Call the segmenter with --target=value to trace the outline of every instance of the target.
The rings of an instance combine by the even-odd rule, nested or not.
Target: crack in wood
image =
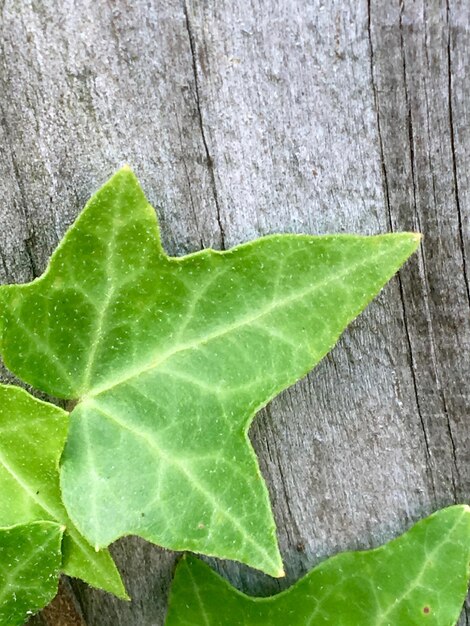
[[[221,249],[225,250],[225,232],[221,217],[221,211],[216,181],[214,163],[213,159],[210,153],[203,120],[201,104],[199,81],[197,66],[195,37],[192,31],[187,1],[183,0],[183,6],[185,18],[185,23],[188,35],[189,42],[192,61],[192,65],[195,87],[195,98],[199,124],[202,140],[206,156],[206,162],[208,167],[216,210],[216,217],[220,233],[220,241]]]
[[[403,323],[406,339],[410,365],[410,371],[416,406],[425,446],[426,464],[434,499],[436,502],[436,489],[431,457],[430,442],[420,402],[418,384],[415,368],[415,364],[407,314],[403,285],[400,275],[397,276],[403,319]],[[370,70],[376,119],[383,179],[384,195],[388,223],[390,230],[394,232],[390,194],[385,157],[384,141],[382,136],[380,116],[380,106],[377,87],[374,75],[374,53],[371,20],[371,0],[367,0],[368,18],[367,22],[370,57]],[[408,117],[411,161],[415,212],[416,212],[416,193],[415,188],[412,143],[412,134],[411,111],[409,107],[408,96],[406,95],[409,116]],[[405,92],[407,95],[406,84],[406,66],[403,53],[403,59],[405,78]],[[400,31],[402,15],[400,12]],[[401,36],[402,52],[403,50],[403,40]],[[403,7],[402,3],[401,12]]]
[[[462,269],[465,282],[468,305],[470,306],[470,285],[469,281],[467,260],[465,251],[461,202],[460,201],[457,159],[455,144],[455,134],[452,91],[452,69],[451,36],[450,11],[449,0],[446,0],[447,38],[447,54],[448,76],[448,100],[449,122],[449,131],[452,161],[452,166],[455,196],[455,201],[457,210],[461,255],[462,253]]]

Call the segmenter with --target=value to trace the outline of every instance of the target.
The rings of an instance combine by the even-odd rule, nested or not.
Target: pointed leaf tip
[[[423,239],[423,234],[418,232],[412,232],[411,234],[410,232],[411,238],[415,243],[417,247],[420,245]]]

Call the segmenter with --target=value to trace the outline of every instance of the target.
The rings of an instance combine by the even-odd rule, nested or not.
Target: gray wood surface
[[[307,378],[276,399],[256,420],[250,432],[271,494],[288,577],[278,582],[234,563],[213,563],[241,589],[261,595],[286,587],[324,557],[344,549],[374,546],[405,530],[414,521],[441,506],[470,499],[469,385],[470,371],[469,265],[470,173],[470,4],[467,0],[216,0],[61,0],[0,0],[0,282],[27,281],[41,273],[51,252],[90,194],[125,161],[132,165],[161,218],[164,243],[169,253],[184,253],[205,246],[226,247],[269,232],[373,232],[414,229],[424,232],[423,248],[344,335],[339,345]],[[73,586],[87,626],[162,626],[175,555],[130,537],[112,549],[134,600],[129,605],[74,581]],[[12,380],[3,369],[2,380]]]

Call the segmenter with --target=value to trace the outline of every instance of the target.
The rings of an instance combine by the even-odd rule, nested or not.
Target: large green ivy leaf
[[[126,595],[120,576],[107,550],[97,552],[80,534],[69,519],[61,500],[59,478],[59,462],[66,440],[69,419],[68,414],[56,407],[36,399],[20,388],[0,384],[0,527],[36,521],[50,520],[66,527],[63,544],[63,572],[82,579],[90,584],[105,589],[125,599]]]
[[[183,558],[178,565],[171,591],[169,609],[166,626],[318,626],[326,625],[345,626],[454,626],[457,621],[468,587],[470,555],[470,507],[454,506],[436,513],[417,524],[404,535],[377,549],[364,552],[344,553],[323,562],[287,591],[270,598],[253,598],[240,593],[201,561],[193,557]]]
[[[124,168],[93,196],[52,257],[46,273],[31,284],[0,287],[0,345],[6,365],[25,381],[55,396],[76,400],[62,466],[62,496],[73,522],[94,545],[102,548],[122,535],[135,534],[171,549],[185,549],[242,561],[275,576],[283,575],[268,494],[246,433],[255,413],[278,393],[306,374],[334,345],[343,329],[373,298],[419,244],[419,236],[411,233],[376,236],[269,236],[224,252],[206,250],[180,258],[167,257],[161,246],[156,217],[131,170]]]
[[[54,523],[45,521],[16,526],[9,528],[0,528],[0,626],[20,626],[24,624],[28,617],[46,606],[54,597],[57,591],[62,556],[61,551],[61,546],[63,527]]]

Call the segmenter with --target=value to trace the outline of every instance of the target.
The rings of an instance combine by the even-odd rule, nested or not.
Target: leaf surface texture
[[[0,626],[22,626],[28,617],[40,610],[50,602],[56,594],[61,563],[61,545],[63,528],[53,522],[37,522],[29,524],[19,525],[9,528],[0,528]]]

